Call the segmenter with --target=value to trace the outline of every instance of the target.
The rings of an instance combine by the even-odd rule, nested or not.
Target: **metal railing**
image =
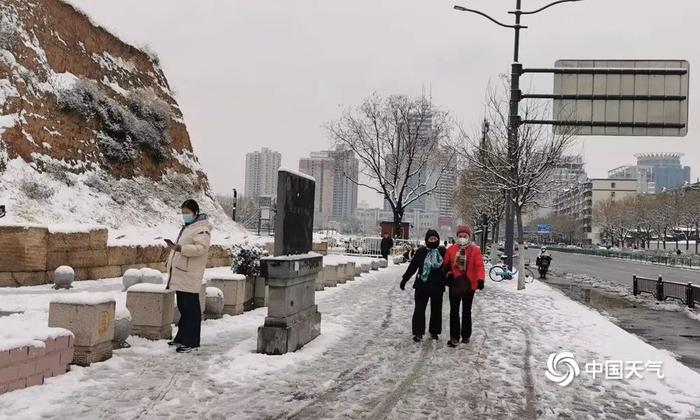
[[[641,293],[648,293],[656,296],[657,292],[657,282],[663,280],[659,276],[658,280],[649,278],[639,277],[635,275],[633,277],[633,294],[637,295]]]
[[[356,238],[352,239],[342,246],[342,253],[348,255],[374,256],[381,257],[381,242],[382,238],[370,237],[366,238]],[[389,255],[393,255],[396,251],[405,246],[414,247],[417,241],[404,240],[402,239],[394,239],[394,245]],[[339,247],[335,249],[341,249]]]
[[[642,293],[647,293],[651,294],[659,301],[663,301],[667,299],[675,299],[680,301],[689,307],[694,308],[696,304],[700,305],[700,285],[696,285],[692,283],[682,283],[670,281],[664,281],[661,275],[656,279],[647,278],[633,275],[633,295],[638,295]]]
[[[571,248],[564,248],[550,247],[550,250],[559,252],[615,258],[672,266],[700,267],[700,257],[661,255],[651,255],[640,252],[631,252],[606,250]]]

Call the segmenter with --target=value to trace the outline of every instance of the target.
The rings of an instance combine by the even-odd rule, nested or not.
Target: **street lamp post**
[[[505,24],[480,11],[455,5],[455,10],[473,13],[484,17],[500,26],[514,30],[514,41],[513,62],[511,66],[511,72],[508,129],[508,151],[507,155],[509,170],[511,174],[511,183],[517,179],[518,171],[517,151],[518,143],[518,131],[521,124],[521,119],[519,115],[519,104],[521,99],[520,80],[523,68],[519,60],[520,30],[528,27],[521,25],[521,16],[535,14],[558,4],[572,2],[578,2],[583,0],[559,0],[532,11],[523,11],[521,7],[522,0],[516,0],[516,9],[507,13],[515,15],[515,25]],[[513,264],[514,232],[514,221],[513,190],[514,186],[509,186],[505,192],[506,198],[505,209],[506,233],[505,244],[506,262],[511,271]]]

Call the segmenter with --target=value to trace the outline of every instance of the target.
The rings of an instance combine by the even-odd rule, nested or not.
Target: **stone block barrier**
[[[323,275],[323,281],[324,287],[336,287],[338,283],[338,279],[339,269],[337,265],[326,265],[322,267]]]
[[[74,337],[74,354],[72,363],[83,366],[88,366],[92,363],[107,360],[112,357],[112,342],[114,338],[115,299],[107,298],[92,295],[88,293],[69,295],[51,300],[49,308],[49,327],[63,328],[72,332]]]
[[[130,313],[132,318],[131,326],[133,335],[143,337],[151,340],[172,339],[172,329],[174,306],[174,292],[171,290],[166,290],[164,285],[141,283],[130,287],[127,291],[127,297],[126,306]]]
[[[205,274],[208,286],[217,288],[222,291],[224,298],[224,308],[223,313],[230,315],[238,315],[244,313],[244,304],[246,300],[246,287],[247,281],[246,276],[220,270],[222,272],[208,273]]]
[[[345,284],[347,280],[346,274],[346,270],[347,264],[345,263],[341,263],[337,264],[337,274],[336,276],[338,285],[339,284]]]

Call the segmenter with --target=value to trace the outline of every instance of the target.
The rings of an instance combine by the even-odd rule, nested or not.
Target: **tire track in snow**
[[[522,329],[525,339],[525,353],[523,357],[523,384],[525,388],[525,396],[526,404],[522,413],[524,418],[533,419],[537,419],[537,413],[535,404],[536,400],[534,380],[531,363],[530,363],[532,355],[531,333],[527,328],[523,327]]]
[[[296,419],[315,418],[325,412],[324,406],[328,405],[338,398],[342,394],[357,385],[369,379],[381,362],[375,360],[357,367],[349,368],[340,373],[335,380],[335,385],[320,394],[309,403],[294,413],[282,415],[276,418]],[[387,292],[386,302],[388,302],[384,317],[379,327],[380,332],[386,330],[391,322],[394,306],[395,296],[395,292],[394,288],[390,288]],[[362,348],[356,354],[366,354],[368,349],[375,343],[375,336],[371,335]]]
[[[399,385],[396,389],[387,396],[372,412],[367,418],[374,420],[377,419],[385,419],[409,388],[422,374],[423,369],[426,363],[428,354],[433,347],[428,340],[424,344],[418,360],[414,365],[409,374]]]

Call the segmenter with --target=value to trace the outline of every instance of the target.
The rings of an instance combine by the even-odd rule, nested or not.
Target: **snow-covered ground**
[[[522,292],[515,291],[515,282],[487,283],[486,289],[476,295],[473,312],[475,323],[471,344],[452,349],[446,347],[448,304],[443,311],[443,334],[437,342],[427,340],[417,345],[410,340],[410,325],[413,306],[412,291],[401,291],[397,284],[406,264],[363,275],[361,279],[317,293],[316,298],[323,317],[321,336],[296,353],[277,357],[254,354],[258,327],[262,324],[267,310],[263,308],[237,316],[203,322],[202,349],[192,354],[177,354],[162,341],[154,342],[130,337],[131,348],[115,351],[113,359],[87,368],[74,367],[65,375],[48,380],[46,385],[0,395],[0,419],[67,418],[153,418],[157,417],[229,419],[292,418],[384,418],[395,419],[422,418],[700,418],[700,375],[680,364],[670,354],[656,349],[611,323],[596,312],[573,301],[538,281]],[[584,364],[595,361],[662,362],[665,379],[658,379],[656,373],[642,371],[643,379],[607,379],[584,372]],[[559,386],[545,377],[548,357],[553,352],[572,352],[582,371],[567,387]],[[104,281],[104,288],[116,287],[112,281]]]

